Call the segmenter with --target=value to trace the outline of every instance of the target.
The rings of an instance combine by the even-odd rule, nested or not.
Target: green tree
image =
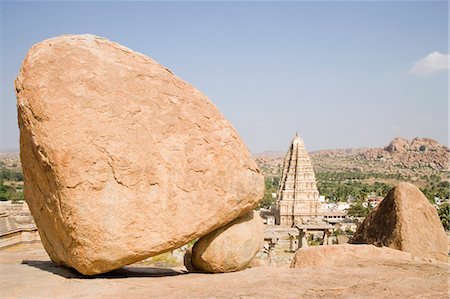
[[[264,196],[259,205],[260,208],[264,208],[268,209],[269,208],[273,205],[274,201],[273,196],[272,198],[272,193],[270,192],[265,191],[264,194]]]
[[[23,181],[23,174],[21,170],[20,169],[14,170],[13,169],[1,168],[0,171],[0,180],[22,181]]]
[[[260,208],[269,208],[273,205],[274,201],[274,199],[272,195],[272,193],[276,193],[276,192],[278,188],[279,181],[279,177],[266,177],[265,180],[265,185],[264,196],[259,205]]]
[[[368,214],[372,209],[370,205],[366,205],[368,206],[366,208],[361,201],[358,201],[351,205],[351,207],[347,210],[347,214],[350,216],[359,217],[366,217]]]
[[[440,198],[441,199],[449,199],[450,191],[450,182],[446,181],[442,181],[438,183],[436,187],[436,197]]]
[[[448,231],[450,230],[450,204],[448,203],[443,203],[438,210],[438,212],[441,222],[444,227],[445,230]]]
[[[0,181],[0,201],[4,201],[11,200],[12,198],[12,194],[16,192],[15,191],[13,187],[3,185],[3,181]]]
[[[426,188],[419,189],[422,191],[423,195],[424,194],[431,204],[435,204],[434,193],[432,189],[428,187]]]

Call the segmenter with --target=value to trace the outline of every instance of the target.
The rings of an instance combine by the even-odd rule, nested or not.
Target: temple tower
[[[292,141],[284,160],[281,178],[279,188],[277,192],[277,197],[275,211],[276,224],[287,226],[305,223],[318,217],[320,210],[319,193],[316,186],[316,182],[314,173],[310,158],[305,148],[303,140],[296,134]]]

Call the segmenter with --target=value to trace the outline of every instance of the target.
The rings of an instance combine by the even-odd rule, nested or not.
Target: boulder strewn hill
[[[388,145],[383,148],[368,148],[346,149],[324,150],[310,153],[311,157],[316,173],[331,172],[358,172],[384,176],[393,178],[404,179],[412,181],[424,181],[431,176],[438,176],[442,179],[448,179],[446,174],[449,170],[449,148],[430,138],[414,138],[410,140],[398,137],[391,141]],[[256,160],[265,176],[274,176],[278,175],[279,168],[282,167],[283,155],[275,156],[258,155]]]
[[[397,164],[404,167],[412,168],[416,167],[420,168],[425,167],[438,170],[448,170],[449,165],[448,160],[449,148],[432,139],[428,138],[415,138],[410,140],[399,137],[397,137],[390,142],[390,144],[382,149],[374,149],[361,153],[369,160],[373,160],[379,158],[384,158],[393,162],[393,164]]]

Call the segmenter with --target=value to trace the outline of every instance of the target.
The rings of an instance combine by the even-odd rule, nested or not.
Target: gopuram
[[[319,193],[316,186],[316,182],[314,173],[310,158],[305,148],[303,140],[296,134],[290,145],[289,149],[284,160],[281,178],[279,188],[277,192],[277,198],[275,208],[275,214],[276,224],[286,226],[290,226],[308,223],[311,221],[321,221],[318,218],[320,211]]]

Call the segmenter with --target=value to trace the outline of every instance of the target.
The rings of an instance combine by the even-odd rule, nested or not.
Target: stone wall
[[[38,234],[36,227],[35,229],[25,230],[21,230],[4,234],[0,236],[0,250],[9,247],[24,243],[27,243],[40,242],[40,238],[39,233]]]
[[[0,250],[4,248],[23,243],[40,242],[40,237],[27,204],[25,203],[13,203],[9,201],[0,203]]]

